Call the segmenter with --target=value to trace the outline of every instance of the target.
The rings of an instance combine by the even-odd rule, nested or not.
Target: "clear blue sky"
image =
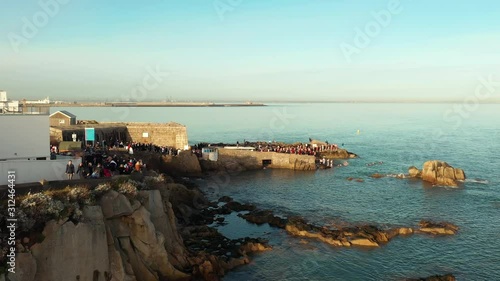
[[[46,25],[39,27],[31,39],[23,35],[24,17],[33,24],[35,15],[43,22],[43,9],[38,1],[2,1],[0,5],[0,89],[7,90],[11,98],[41,98],[48,96],[54,99],[126,99],[137,85],[141,85],[149,66],[171,74],[145,95],[147,99],[204,100],[319,100],[397,98],[417,99],[448,98],[460,99],[473,93],[480,75],[496,74],[500,80],[500,0],[457,1],[445,0],[400,0],[400,13],[391,14],[391,20],[370,38],[370,42],[359,48],[355,44],[356,28],[364,30],[371,24],[379,25],[372,13],[388,9],[388,0],[349,1],[345,0],[172,0],[128,1],[64,0],[70,3],[59,5],[59,11],[49,16]],[[346,60],[341,44],[357,47],[359,51]],[[57,0],[41,0],[50,3]]]

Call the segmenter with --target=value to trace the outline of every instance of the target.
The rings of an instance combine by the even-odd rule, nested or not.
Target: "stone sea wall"
[[[170,146],[174,147],[178,149],[184,149],[188,144],[187,127],[175,123],[157,124],[128,123],[126,124],[128,136],[131,140],[135,142],[148,143],[152,143],[159,146]]]
[[[263,152],[243,150],[223,149],[219,149],[219,157],[217,162],[203,161],[203,168],[207,169],[232,171],[251,170],[261,169],[265,166],[268,168],[286,169],[297,170],[316,170],[315,158],[314,156],[306,155],[301,155],[281,153],[271,152]]]
[[[159,146],[165,146],[174,147],[177,149],[184,149],[188,144],[187,128],[181,124],[175,123],[143,123],[133,122],[129,123],[107,122],[105,123],[82,125],[62,126],[50,127],[50,135],[52,140],[57,141],[71,141],[71,134],[76,133],[78,139],[84,139],[85,133],[85,127],[94,128],[97,141],[108,140],[111,138],[118,138],[125,142],[130,141],[144,143],[152,143]]]

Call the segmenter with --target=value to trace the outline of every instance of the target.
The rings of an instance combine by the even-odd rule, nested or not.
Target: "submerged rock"
[[[286,225],[287,221],[288,220],[277,216],[274,216],[273,212],[269,210],[255,210],[245,214],[241,214],[237,215],[252,223],[258,224],[258,225],[266,223],[270,224],[269,225],[284,229]]]
[[[370,177],[377,179],[385,177],[386,176],[379,173],[375,173],[376,174],[372,174]]]
[[[203,280],[218,280],[229,270],[241,265],[247,264],[250,262],[248,254],[255,252],[266,251],[272,249],[268,244],[267,240],[256,238],[244,238],[232,240],[226,238],[215,229],[207,226],[199,226],[195,227],[190,227],[184,235],[184,239],[187,247],[190,251],[198,254],[189,258],[190,263],[193,265],[193,276]]]
[[[346,179],[349,181],[363,182],[365,181],[361,178],[357,178],[349,177]]]
[[[417,233],[439,235],[451,235],[456,234],[458,227],[453,224],[445,222],[434,222],[422,220],[419,225],[419,229],[415,229],[410,227],[399,227],[383,229],[375,225],[365,224],[346,227],[334,228],[316,225],[309,223],[304,219],[299,217],[282,218],[274,215],[272,211],[268,210],[257,210],[244,214],[239,214],[239,216],[252,223],[260,225],[266,223],[272,226],[284,229],[291,235],[296,236],[316,239],[328,244],[341,247],[359,246],[366,247],[377,247],[388,242],[396,236],[405,236]]]
[[[447,274],[445,275],[435,275],[427,277],[421,278],[414,278],[406,279],[406,281],[454,281],[456,280],[454,276],[451,274]]]
[[[404,227],[402,231],[398,228],[387,230],[380,229],[379,227],[372,225],[365,225],[331,229],[326,227],[316,226],[307,222],[301,218],[292,218],[287,222],[285,229],[290,235],[317,239],[330,245],[347,247],[351,246],[372,247],[378,247],[382,244],[389,242],[389,240],[401,233],[405,234],[414,232]]]
[[[238,202],[234,201],[232,201],[226,203],[225,207],[232,211],[238,212],[245,211],[252,211],[256,209],[257,208],[253,205],[249,204],[242,204]]]
[[[233,198],[232,198],[228,196],[223,196],[219,198],[218,201],[219,202],[225,202],[225,203],[233,201]]]
[[[455,225],[451,223],[445,222],[435,222],[423,220],[419,222],[419,232],[436,235],[455,235],[459,228]]]

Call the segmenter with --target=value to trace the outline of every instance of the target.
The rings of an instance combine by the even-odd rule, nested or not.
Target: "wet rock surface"
[[[369,177],[377,179],[380,178],[387,177],[384,175],[379,173],[375,173],[373,174]]]
[[[360,178],[358,178],[348,177],[347,180],[349,181],[364,182],[364,179]]]
[[[250,222],[259,225],[266,223],[267,223],[272,226],[284,229],[286,227],[287,219],[285,219],[281,217],[275,216],[271,210],[255,210],[246,214],[241,214],[237,215]]]
[[[188,230],[187,234],[184,235],[185,243],[186,247],[192,252],[205,251],[226,261],[232,258],[237,258],[244,257],[247,253],[262,250],[266,250],[271,249],[267,240],[258,238],[251,238],[247,237],[239,239],[229,239],[219,233],[216,229],[206,226],[199,227],[195,227]]]
[[[319,158],[334,159],[347,159],[356,158],[359,156],[356,154],[340,148],[335,151],[328,151],[322,152],[319,154]]]
[[[285,218],[280,216],[276,216],[271,210],[261,210],[255,209],[246,213],[241,213],[237,215],[251,223],[261,225],[266,223],[271,226],[286,230],[290,235],[309,238],[317,239],[325,243],[335,246],[348,247],[352,246],[373,247],[378,247],[388,242],[396,236],[404,236],[411,235],[415,233],[437,235],[453,235],[458,231],[458,227],[453,224],[446,222],[437,222],[422,220],[417,227],[397,227],[385,229],[378,226],[369,224],[355,225],[344,227],[335,227],[319,226],[308,222],[302,217],[296,216]],[[220,210],[231,210],[230,208],[226,209],[222,207]]]
[[[436,235],[452,235],[456,234],[459,228],[455,225],[451,223],[447,222],[436,222],[424,220],[423,220],[419,222],[419,231],[423,233],[431,234]]]
[[[435,185],[446,186],[457,186],[459,181],[464,181],[466,178],[464,171],[461,169],[453,167],[447,163],[443,161],[436,160],[432,160],[424,163],[421,171],[413,166],[409,168],[410,177],[416,178],[420,178],[425,181]]]

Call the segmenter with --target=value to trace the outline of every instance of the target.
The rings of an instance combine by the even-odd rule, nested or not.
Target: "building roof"
[[[51,117],[56,114],[59,113],[60,113],[66,116],[67,117],[72,118],[76,118],[76,115],[70,113],[70,112],[63,110],[62,111],[58,111],[50,115],[49,117]]]

